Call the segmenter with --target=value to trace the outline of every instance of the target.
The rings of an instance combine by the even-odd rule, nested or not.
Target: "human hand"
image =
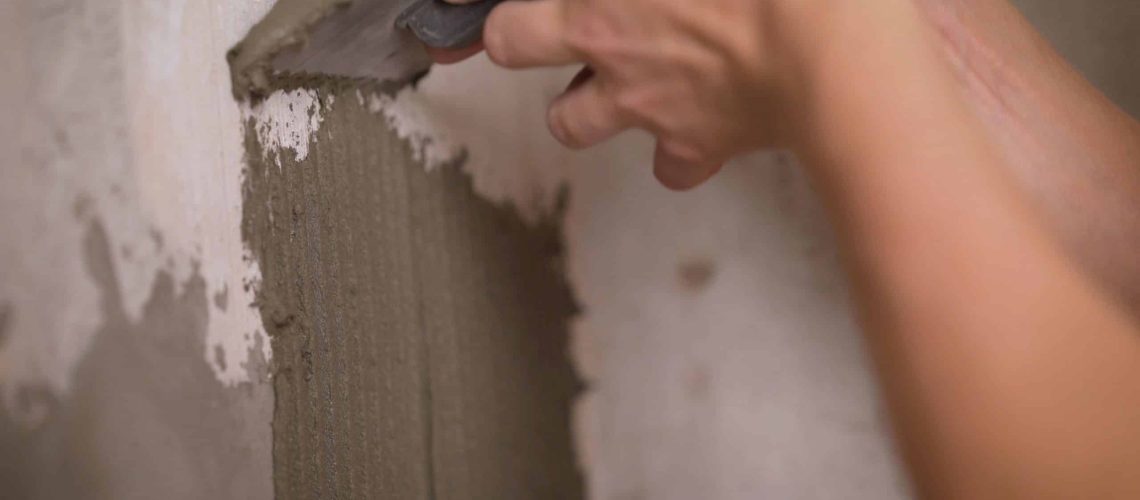
[[[505,2],[494,9],[487,21],[482,43],[457,51],[431,50],[438,63],[457,62],[485,48],[492,62],[511,69],[583,63],[587,65],[548,109],[548,124],[553,136],[570,148],[585,148],[603,141],[628,128],[643,128],[658,138],[653,173],[666,187],[685,190],[706,181],[734,156],[764,147],[786,146],[790,110],[795,108],[801,73],[799,51],[807,45],[799,27],[813,0],[529,0]],[[473,0],[447,0],[462,4]]]

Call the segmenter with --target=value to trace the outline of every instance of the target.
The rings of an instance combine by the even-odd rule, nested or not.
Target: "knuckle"
[[[563,44],[572,51],[582,54],[587,54],[591,52],[591,42],[588,37],[582,35],[579,30],[573,27],[568,27],[566,31],[562,34]]]
[[[566,146],[572,149],[581,149],[589,147],[592,144],[588,141],[587,136],[584,132],[584,127],[579,123],[568,122],[564,127],[566,132]]]
[[[490,29],[489,23],[488,28],[483,37],[484,50],[490,60],[497,65],[503,66],[506,61],[502,47],[501,35],[497,32]]]
[[[613,100],[613,104],[615,111],[621,115],[631,117],[641,117],[646,107],[645,102],[644,93],[629,90],[625,90],[615,93]]]
[[[596,23],[590,19],[590,16],[580,16],[575,17],[568,22],[563,33],[564,42],[573,49],[585,51],[589,48],[593,37],[592,32],[596,30]]]
[[[605,19],[598,15],[582,13],[574,16],[568,21],[562,36],[566,46],[576,53],[590,55],[598,55],[614,39],[615,35]]]
[[[565,111],[564,106],[557,105],[550,108],[548,115],[548,126],[552,134],[559,142],[568,147],[575,148],[582,147],[581,133],[580,129]]]
[[[655,121],[654,116],[656,110],[664,109],[659,104],[659,99],[655,90],[651,88],[642,86],[624,89],[614,92],[612,100],[614,111],[618,116],[635,123],[652,125]]]
[[[511,60],[503,50],[499,49],[493,49],[491,44],[487,44],[485,48],[488,58],[493,64],[505,68],[511,68],[512,64]]]
[[[502,9],[497,9],[492,11],[490,15],[487,19],[484,27],[483,40],[484,49],[489,59],[497,65],[505,67],[510,67],[513,59],[509,54],[509,44],[507,43],[505,31],[507,28],[504,22]]]
[[[688,165],[695,166],[701,165],[707,162],[708,156],[702,147],[685,141],[677,140],[669,140],[662,143],[663,152],[673,158]]]

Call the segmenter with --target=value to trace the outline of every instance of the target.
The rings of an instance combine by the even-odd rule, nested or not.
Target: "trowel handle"
[[[399,15],[396,21],[398,27],[410,29],[423,43],[432,48],[457,49],[472,45],[481,38],[484,22],[493,8],[503,0],[481,0],[474,3],[459,5],[450,4],[442,0],[418,0]]]

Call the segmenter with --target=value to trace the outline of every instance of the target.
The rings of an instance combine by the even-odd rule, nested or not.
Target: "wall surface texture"
[[[0,143],[4,152],[0,198],[0,303],[3,313],[0,359],[0,480],[10,498],[265,498],[272,494],[271,430],[272,392],[266,381],[269,345],[256,310],[249,306],[259,271],[241,241],[243,149],[241,111],[229,95],[225,52],[271,4],[267,1],[97,0],[8,0],[0,3],[1,108],[6,112]]]
[[[329,80],[309,89],[287,84],[257,104],[234,102],[224,55],[272,5],[272,0],[5,0],[0,6],[0,108],[10,112],[0,128],[0,483],[17,498],[246,498],[340,496],[422,498],[902,498],[907,496],[861,348],[829,228],[805,179],[787,154],[760,154],[738,160],[710,184],[688,194],[669,193],[651,181],[649,138],[635,132],[582,154],[566,152],[546,135],[541,108],[573,74],[564,70],[503,73],[483,58],[434,71],[417,86],[390,95]],[[1129,109],[1140,112],[1140,4],[1127,0],[1088,2],[1021,0],[1017,2],[1098,86]]]
[[[452,166],[428,171],[412,159],[412,149],[391,130],[372,93],[329,80],[314,89],[299,91],[314,97],[312,110],[320,109],[320,125],[302,160],[294,154],[279,155],[261,145],[256,118],[250,119],[243,231],[264,273],[257,300],[273,345],[275,405],[273,424],[274,485],[279,498],[580,499],[583,484],[570,446],[570,406],[580,387],[566,355],[567,324],[576,307],[562,274],[558,227],[548,220],[529,226],[511,210],[476,197],[469,179]],[[300,120],[313,111],[300,109]]]

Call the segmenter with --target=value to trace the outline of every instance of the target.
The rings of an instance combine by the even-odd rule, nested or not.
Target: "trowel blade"
[[[270,11],[229,54],[234,94],[240,98],[265,94],[273,89],[273,80],[282,75],[327,75],[401,84],[410,80],[427,69],[431,62],[423,46],[410,31],[396,26],[396,19],[420,0],[279,0]]]
[[[461,5],[451,4],[443,0],[419,0],[401,13],[396,22],[398,27],[410,29],[426,46],[443,49],[457,49],[469,46],[480,40],[484,23],[491,11],[501,0],[485,0]]]

